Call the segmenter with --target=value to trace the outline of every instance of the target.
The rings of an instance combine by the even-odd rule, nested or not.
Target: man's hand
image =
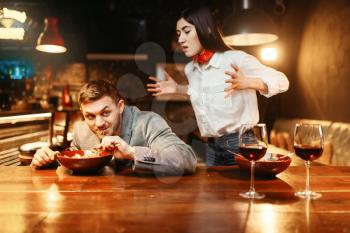
[[[35,168],[37,169],[45,165],[47,165],[53,162],[56,158],[56,154],[60,152],[56,151],[54,151],[52,150],[48,147],[43,147],[39,149],[38,149],[35,154],[30,166]]]
[[[118,136],[105,136],[102,140],[101,144],[96,148],[108,151],[113,151],[113,154],[115,158],[120,159],[125,159],[134,160],[135,149],[129,145],[122,139]]]

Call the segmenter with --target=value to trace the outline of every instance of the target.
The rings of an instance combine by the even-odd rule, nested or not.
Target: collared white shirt
[[[199,66],[197,62],[190,61],[185,68],[185,73],[189,82],[188,91],[197,121],[198,126],[202,136],[209,137],[217,137],[231,133],[237,132],[241,124],[250,123],[258,123],[259,119],[258,105],[257,100],[256,91],[251,89],[237,91],[225,98],[226,92],[223,90],[231,84],[224,81],[231,77],[225,74],[225,71],[234,71],[230,64],[236,64],[247,78],[259,78],[268,86],[268,93],[262,95],[269,97],[288,90],[289,82],[284,74],[262,64],[254,57],[242,51],[232,50],[223,52],[216,52],[207,64]]]

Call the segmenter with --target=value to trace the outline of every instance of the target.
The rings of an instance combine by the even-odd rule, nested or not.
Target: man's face
[[[91,130],[101,139],[105,136],[119,135],[120,133],[121,127],[122,113],[124,109],[124,102],[125,101],[121,100],[117,102],[109,96],[104,96],[98,100],[85,103],[81,104],[81,110],[86,122]]]

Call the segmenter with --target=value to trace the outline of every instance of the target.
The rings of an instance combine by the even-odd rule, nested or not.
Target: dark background
[[[154,42],[163,49],[165,57],[151,51],[147,51],[153,63],[162,62],[177,62],[186,60],[174,50],[171,43],[174,37],[176,16],[184,8],[192,5],[203,4],[210,6],[220,24],[233,10],[234,1],[222,0],[202,0],[180,1],[141,0],[115,1],[0,1],[1,6],[14,6],[18,9],[25,9],[32,20],[28,34],[24,42],[16,42],[0,41],[0,58],[20,57],[29,59],[35,62],[57,64],[73,62],[87,62],[86,54],[94,53],[134,54],[144,42]],[[273,19],[278,24],[279,39],[276,43],[280,53],[278,61],[270,66],[282,71],[287,75],[290,82],[290,91],[269,99],[259,98],[262,121],[272,122],[277,117],[288,117],[311,118],[335,121],[350,122],[349,94],[350,86],[349,72],[350,48],[350,40],[349,36],[350,26],[350,0],[338,0],[330,1],[324,0],[296,1],[286,0],[282,1],[287,9],[282,13],[276,11],[276,0],[262,0],[257,2]],[[60,30],[64,37],[68,50],[66,54],[54,55],[39,53],[34,49],[37,38],[43,27],[43,21],[46,16],[58,16]],[[259,46],[238,48],[258,57]],[[141,76],[146,79],[148,74]]]

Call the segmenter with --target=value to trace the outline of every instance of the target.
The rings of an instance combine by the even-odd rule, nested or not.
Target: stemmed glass
[[[240,152],[244,157],[250,161],[251,167],[251,174],[250,187],[249,191],[240,194],[243,198],[257,199],[261,199],[265,197],[265,194],[260,194],[255,191],[254,184],[254,173],[255,161],[258,160],[264,156],[266,152],[268,143],[266,125],[262,123],[260,124],[245,124],[241,125],[239,133],[239,142]]]
[[[305,191],[296,192],[295,196],[302,198],[308,198],[315,199],[321,197],[321,194],[314,192],[310,190],[310,177],[309,173],[311,161],[318,159],[322,155],[323,151],[323,139],[324,141],[322,126],[319,124],[302,124],[296,123],[294,130],[294,146],[295,154],[302,159],[305,160],[306,170],[306,187]]]

